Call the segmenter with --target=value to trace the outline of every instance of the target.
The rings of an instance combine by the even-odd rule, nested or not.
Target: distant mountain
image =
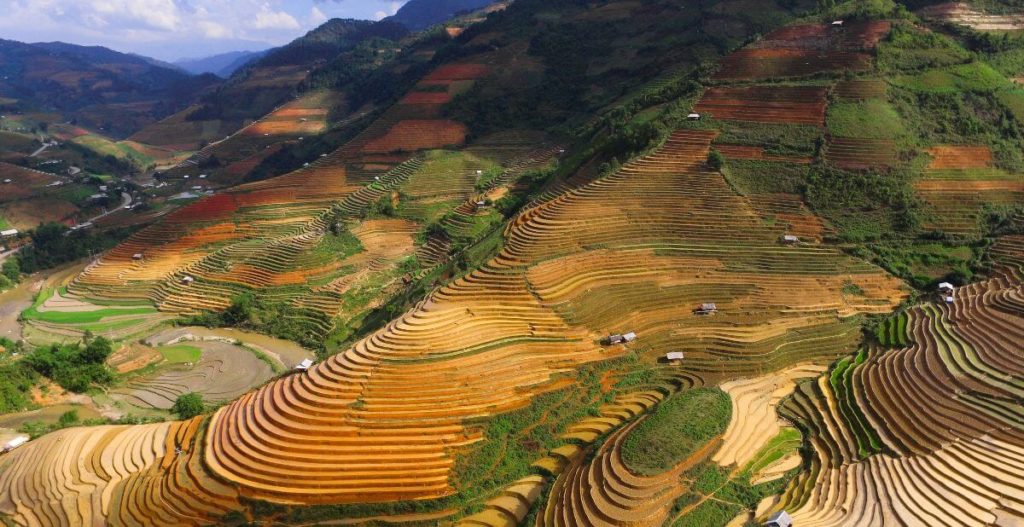
[[[340,54],[369,39],[382,39],[396,41],[409,34],[409,30],[400,24],[389,21],[376,22],[350,19],[332,19],[301,37],[284,46],[267,51],[265,56],[250,62],[235,72],[221,88],[203,98],[202,105],[188,116],[189,121],[234,120],[252,119],[264,115],[293,95],[296,89],[312,71],[334,59]]]
[[[156,121],[185,107],[207,89],[219,82],[214,76],[193,76],[170,65],[162,66],[155,60],[118,52],[98,46],[79,46],[58,42],[30,44],[0,39],[0,96],[17,99],[27,108],[59,112],[67,119],[73,119],[88,127],[101,128],[111,136],[127,135],[147,124]]]
[[[225,53],[202,58],[182,59],[174,62],[175,66],[195,75],[206,73],[211,73],[222,78],[228,78],[245,65],[266,55],[270,50],[258,51],[260,52],[244,51],[238,51]]]
[[[463,12],[479,9],[495,2],[495,0],[410,0],[394,15],[385,19],[400,24],[413,31],[421,30],[450,19]]]

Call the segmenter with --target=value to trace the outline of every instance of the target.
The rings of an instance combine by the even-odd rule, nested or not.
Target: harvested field
[[[432,498],[452,493],[449,478],[456,449],[482,439],[463,423],[523,406],[534,395],[565,384],[554,377],[581,364],[623,354],[620,346],[604,349],[596,344],[599,336],[629,328],[640,333],[647,361],[673,349],[687,351],[687,375],[710,377],[751,374],[815,357],[825,359],[850,350],[859,334],[855,322],[857,313],[888,311],[906,295],[899,283],[872,266],[827,247],[780,247],[777,242],[783,228],[767,226],[755,207],[730,189],[722,177],[703,168],[714,133],[683,130],[674,134],[661,151],[626,164],[618,173],[533,205],[509,227],[504,252],[482,268],[436,291],[415,308],[381,330],[302,374],[290,375],[246,395],[215,413],[206,432],[204,458],[209,470],[250,497],[288,503],[337,503]],[[701,318],[691,312],[700,301],[718,301],[720,315]],[[849,280],[858,284],[864,296],[849,297],[841,292]],[[166,470],[146,480],[155,486],[173,476]]]
[[[179,395],[192,392],[201,394],[205,400],[214,404],[230,400],[266,382],[273,374],[270,366],[242,347],[218,342],[197,342],[189,345],[202,350],[199,361],[193,364],[185,362],[181,365],[170,366],[152,376],[132,380],[127,387],[110,392],[112,397],[141,408],[170,409]],[[156,350],[163,353],[162,348]]]
[[[837,167],[847,169],[862,169],[892,167],[897,164],[897,153],[895,145],[891,140],[858,138],[829,137],[825,154],[825,159],[831,164]]]
[[[781,432],[780,420],[776,413],[777,406],[781,400],[791,394],[799,380],[819,376],[827,369],[823,366],[806,364],[795,366],[757,378],[739,379],[722,384],[721,389],[728,393],[733,404],[732,419],[724,435],[721,447],[712,458],[717,463],[725,467],[736,465],[742,468],[753,459],[770,440]]]
[[[996,271],[991,279],[957,289],[955,304],[922,304],[908,311],[911,346],[886,352],[870,351],[797,393],[784,407],[785,415],[812,431],[813,468],[792,483],[777,508],[786,507],[800,525],[858,525],[887,523],[917,525],[942,524],[940,518],[956,518],[955,525],[1014,525],[1024,520],[1024,497],[1020,492],[1023,437],[1015,421],[1022,408],[1017,398],[1023,389],[1018,345],[1024,338],[1024,312],[1021,291],[1024,238],[1010,236],[995,245]]]
[[[719,120],[746,121],[755,122],[820,126],[824,125],[827,89],[823,87],[791,86],[756,86],[752,87],[713,87],[707,90],[693,110]]]
[[[1007,173],[993,167],[992,151],[985,145],[967,146],[944,145],[928,149],[932,159],[926,169],[923,178],[913,184],[918,195],[927,206],[929,213],[926,226],[932,229],[960,235],[975,236],[981,233],[981,222],[983,211],[987,206],[1012,205],[1024,202],[1024,175]]]
[[[200,464],[200,442],[197,437],[202,418],[191,421],[132,426],[108,426],[62,430],[31,442],[5,458],[6,466],[0,477],[3,493],[0,497],[0,510],[22,525],[86,524],[89,518],[107,518],[111,523],[125,525],[141,523],[156,526],[171,526],[197,522],[215,522],[227,512],[239,509],[238,493],[205,475]],[[36,491],[51,485],[75,491],[59,500],[52,500]],[[166,474],[174,484],[167,484],[155,474]],[[174,448],[182,448],[182,455],[176,455]]]
[[[1024,30],[1024,13],[1002,14],[988,14],[973,7],[967,2],[949,2],[941,4],[932,5],[919,10],[918,14],[923,17],[967,26],[978,31],[986,31],[1003,32]]]
[[[871,58],[867,53],[846,51],[840,52],[825,52],[794,49],[770,49],[746,48],[733,53],[721,61],[720,71],[713,76],[717,80],[754,80],[776,78],[804,77],[820,73],[847,71],[859,72],[870,70]]]
[[[363,147],[362,152],[370,153],[412,152],[417,150],[441,148],[448,146],[458,146],[464,143],[467,132],[465,125],[449,120],[403,120],[398,122],[393,126],[381,137],[368,141]]]
[[[833,87],[833,93],[837,98],[852,100],[882,99],[886,98],[887,86],[884,81],[877,79],[856,79],[854,80],[840,81]]]
[[[763,147],[739,145],[717,144],[713,147],[729,159],[772,161],[799,164],[810,164],[813,158],[807,157],[771,155],[766,153]]]
[[[926,151],[933,157],[927,167],[928,170],[962,169],[991,168],[993,159],[992,153],[988,146],[935,146]]]
[[[471,80],[478,79],[486,75],[490,72],[490,68],[486,65],[482,64],[449,64],[437,68],[422,79],[427,82],[446,81]]]

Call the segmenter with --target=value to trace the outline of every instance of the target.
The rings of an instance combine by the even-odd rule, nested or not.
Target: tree
[[[205,410],[205,405],[201,394],[193,392],[189,392],[178,397],[171,409],[172,412],[177,414],[180,419],[189,419],[202,414]]]
[[[16,259],[11,258],[3,262],[2,267],[0,267],[0,273],[11,282],[16,282],[19,280],[21,272],[20,267]]]
[[[712,170],[719,171],[724,167],[725,162],[725,158],[718,150],[712,149],[709,153],[707,159],[707,164]]]
[[[113,351],[111,341],[104,337],[96,337],[86,342],[86,346],[81,355],[82,359],[87,363],[98,364],[103,364]]]

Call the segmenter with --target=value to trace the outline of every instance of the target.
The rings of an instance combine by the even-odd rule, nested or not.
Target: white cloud
[[[312,6],[310,14],[308,21],[310,26],[319,26],[325,22],[329,19],[317,6]]]
[[[293,16],[286,12],[273,10],[269,4],[264,3],[261,7],[255,18],[250,25],[252,28],[261,30],[272,29],[286,29],[284,30],[298,29],[301,27],[299,23]]]
[[[380,20],[388,16],[388,14],[384,11],[377,11],[374,15],[374,20]]]

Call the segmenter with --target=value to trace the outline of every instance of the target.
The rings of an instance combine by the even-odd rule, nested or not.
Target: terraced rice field
[[[965,2],[949,2],[941,4],[932,5],[918,11],[923,17],[967,26],[978,31],[1006,32],[1024,30],[1024,13],[998,14],[989,14],[975,8]]]
[[[1024,335],[1024,296],[1021,289],[1024,237],[1005,237],[992,250],[998,263],[993,278],[957,289],[955,304],[922,304],[910,310],[907,330],[911,345],[893,350],[869,349],[843,371],[799,388],[793,400],[785,405],[786,415],[811,432],[813,468],[792,483],[776,508],[786,507],[799,525],[911,524],[916,525],[1014,525],[1024,520],[1024,497],[1020,492],[1023,436],[1020,427],[1022,376],[1019,354]]]
[[[814,357],[827,358],[850,350],[858,337],[856,314],[888,311],[905,295],[899,283],[875,268],[827,247],[783,247],[776,243],[783,227],[767,226],[755,205],[733,193],[720,175],[703,169],[714,132],[683,131],[675,133],[658,153],[626,164],[620,172],[531,207],[509,227],[506,249],[490,263],[430,295],[421,305],[350,349],[315,366],[308,373],[289,376],[247,394],[214,414],[204,438],[204,464],[221,480],[239,488],[245,495],[278,502],[325,503],[431,498],[449,494],[454,450],[482,439],[477,428],[467,427],[466,422],[523,406],[533,395],[565,385],[554,378],[580,364],[622,355],[623,347],[603,348],[596,343],[603,334],[631,329],[642,335],[641,355],[652,361],[667,351],[686,350],[686,373],[704,380],[755,373]],[[720,315],[698,318],[691,309],[702,301],[717,301]],[[857,283],[863,294],[851,296],[842,292],[849,280]],[[162,487],[171,473],[146,480]]]
[[[938,146],[928,149],[932,159],[925,170],[924,177],[914,184],[916,192],[928,206],[929,216],[926,227],[958,235],[977,236],[981,231],[980,221],[986,206],[1012,205],[1024,201],[1024,175],[1007,173],[994,167],[992,153],[986,145],[973,146]]]
[[[731,54],[721,61],[720,69],[713,77],[718,80],[750,80],[799,77],[842,71],[867,71],[871,65],[871,57],[866,51],[873,49],[890,30],[890,24],[881,20],[848,24],[840,29],[822,24],[815,24],[788,26],[771,33],[752,45]]]
[[[751,87],[713,87],[707,90],[693,110],[718,120],[823,126],[825,114],[827,88],[810,86],[753,86]]]
[[[273,376],[273,372],[269,365],[258,358],[250,351],[238,346],[217,342],[198,342],[190,345],[202,350],[198,362],[169,366],[153,375],[131,380],[126,387],[111,392],[112,399],[124,401],[139,408],[170,409],[179,395],[192,392],[201,394],[205,400],[214,404],[231,400],[264,383]]]
[[[858,170],[874,168],[882,168],[895,166],[897,162],[897,150],[895,144],[890,140],[884,139],[851,138],[830,136],[824,158],[831,164],[840,168]]]

